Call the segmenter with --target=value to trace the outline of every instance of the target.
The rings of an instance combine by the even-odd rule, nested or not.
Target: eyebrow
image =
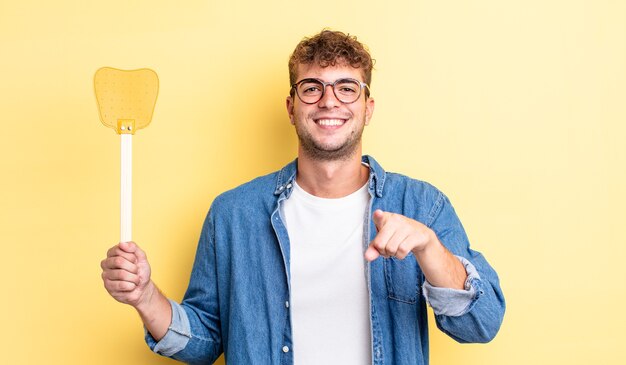
[[[313,81],[315,82],[328,83],[326,84],[331,83],[331,84],[337,82],[337,81],[346,80],[361,82],[357,79],[356,79],[349,77],[341,77],[331,82],[327,82],[323,80],[316,78],[305,78],[295,83],[296,84],[306,82],[311,82]]]
[[[296,81],[296,85],[297,83],[308,82],[313,82],[311,81],[318,82],[322,82],[322,83],[325,81],[315,78],[306,78],[301,80],[297,82]]]

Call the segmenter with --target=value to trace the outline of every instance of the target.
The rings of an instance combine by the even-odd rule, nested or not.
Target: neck
[[[323,198],[340,198],[348,195],[354,192],[360,188],[367,182],[369,175],[369,169],[361,163],[361,149],[357,148],[353,154],[347,158],[339,160],[321,160],[311,159],[300,148],[298,159],[298,172],[296,178],[298,185],[308,193]]]

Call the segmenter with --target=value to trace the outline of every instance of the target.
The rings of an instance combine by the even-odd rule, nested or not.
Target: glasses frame
[[[291,85],[291,90],[294,91],[298,98],[302,102],[310,105],[315,104],[322,100],[326,92],[327,86],[332,86],[333,93],[336,99],[343,104],[351,104],[355,102],[359,99],[364,88],[366,89],[366,98],[368,97],[370,92],[369,87],[367,83],[351,78],[342,78],[338,79],[333,82],[326,82],[322,80],[315,78],[305,78]],[[338,97],[335,89],[335,85],[339,82],[343,82],[344,81],[351,81],[356,83],[360,86],[358,95],[354,101],[348,102],[344,102]],[[304,101],[298,92],[298,86],[304,82],[308,82],[312,81],[319,82],[323,86],[321,95],[320,95],[319,99],[314,102],[310,102]]]

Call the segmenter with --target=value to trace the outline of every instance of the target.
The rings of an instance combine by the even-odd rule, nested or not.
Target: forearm
[[[146,290],[145,297],[135,308],[139,314],[146,328],[154,338],[157,341],[164,337],[168,330],[172,319],[172,309],[169,302],[152,281],[151,280]]]
[[[462,294],[460,290],[444,293],[444,289],[435,287],[430,289],[424,284],[424,294],[429,302],[436,301],[438,307],[435,313],[437,325],[441,330],[459,342],[488,342],[495,336],[501,325],[505,310],[505,303],[498,277],[495,271],[486,260],[483,255],[470,249],[467,236],[452,206],[444,195],[440,193],[434,205],[439,207],[437,212],[432,214],[432,220],[426,220],[427,225],[435,234],[439,242],[445,242],[445,248],[455,255],[454,259],[461,262],[460,257],[468,261],[463,264],[468,267],[467,273],[469,278],[465,283],[470,286],[468,292],[474,292],[467,302],[467,306],[460,311],[455,308],[448,307],[452,297]],[[438,285],[432,277],[432,273],[427,273],[426,278],[432,286]]]
[[[467,276],[466,270],[460,261],[439,241],[434,232],[432,232],[432,237],[429,241],[423,248],[414,250],[414,254],[423,273],[427,281],[432,285],[436,287],[458,289],[464,289]]]

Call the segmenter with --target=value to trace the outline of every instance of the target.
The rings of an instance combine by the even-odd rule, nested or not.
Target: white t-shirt
[[[295,183],[292,195],[282,204],[282,213],[285,220],[290,241],[290,254],[291,293],[290,306],[292,322],[294,364],[299,365],[334,363],[345,365],[359,365],[371,363],[371,345],[369,299],[365,274],[364,243],[364,221],[367,215],[370,196],[366,185],[346,197],[335,199],[328,199],[312,196]]]

